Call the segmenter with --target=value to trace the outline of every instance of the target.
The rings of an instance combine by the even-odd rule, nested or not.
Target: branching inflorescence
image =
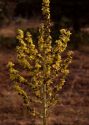
[[[60,30],[60,35],[58,40],[56,40],[54,45],[52,45],[52,38],[50,34],[50,6],[49,8],[50,1],[48,0],[43,0],[42,7],[43,21],[43,25],[42,23],[39,29],[38,44],[39,45],[35,45],[33,42],[31,34],[28,31],[25,35],[23,31],[19,29],[18,32],[17,38],[19,42],[19,46],[17,46],[17,59],[19,64],[23,70],[20,71],[16,69],[13,62],[9,62],[8,65],[10,74],[10,78],[14,83],[14,87],[17,92],[23,97],[25,103],[28,107],[32,108],[34,106],[34,108],[30,110],[32,115],[35,115],[41,117],[43,120],[43,125],[47,125],[47,120],[46,120],[48,113],[49,109],[52,105],[56,104],[58,100],[59,100],[57,96],[59,92],[62,88],[65,82],[65,80],[69,72],[69,71],[68,67],[71,62],[72,58],[72,52],[70,51],[68,51],[65,59],[61,57],[66,49],[68,41],[70,40],[70,36],[71,34],[69,30],[63,29]],[[39,104],[41,108],[41,110],[38,110],[36,106],[33,104]],[[32,107],[30,107],[30,105],[34,105]]]

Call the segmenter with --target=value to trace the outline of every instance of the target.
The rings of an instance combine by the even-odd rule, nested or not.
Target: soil
[[[78,50],[74,50],[73,61],[70,67],[70,73],[64,86],[62,90],[59,94],[60,103],[59,103],[53,108],[51,110],[50,116],[48,120],[49,125],[89,125],[89,48],[88,46],[86,47],[80,47],[82,48]],[[13,90],[13,84],[10,80],[7,66],[6,66],[9,60],[11,60],[15,61],[16,57],[15,50],[1,48],[0,51],[0,125],[32,125],[36,124],[37,125],[41,125],[40,121],[39,119],[35,119],[35,123],[31,120],[33,120],[29,114],[27,114],[26,110],[22,107],[24,107],[22,100],[18,94]]]
[[[5,37],[15,37],[16,35],[16,33],[17,29],[21,29],[25,30],[29,28],[36,28],[40,26],[41,21],[39,17],[35,17],[37,18],[32,18],[29,20],[23,18],[15,20],[16,21],[11,21],[10,24],[4,25],[0,28],[0,36]]]

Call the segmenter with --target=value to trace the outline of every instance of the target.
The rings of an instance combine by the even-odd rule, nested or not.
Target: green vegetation
[[[58,40],[56,40],[54,45],[52,45],[52,38],[50,34],[50,6],[49,8],[50,1],[48,0],[43,0],[42,7],[43,20],[44,20],[39,29],[38,43],[33,42],[30,32],[26,32],[26,34],[21,30],[19,28],[17,38],[19,40],[19,44],[17,47],[17,59],[20,66],[20,69],[16,70],[15,65],[13,62],[9,62],[8,64],[10,75],[10,79],[13,81],[15,90],[23,97],[24,103],[25,103],[28,108],[29,106],[30,111],[33,116],[37,116],[41,118],[42,119],[42,123],[43,125],[47,125],[47,119],[49,115],[49,111],[51,107],[52,106],[56,104],[59,101],[58,96],[59,91],[61,90],[65,82],[65,80],[69,72],[69,71],[68,67],[71,62],[72,56],[72,52],[70,51],[68,51],[65,60],[64,57],[62,59],[63,53],[66,50],[67,44],[70,39],[70,35],[71,33],[65,29],[61,29],[60,31],[60,35]],[[40,107],[40,109],[37,108],[37,105],[41,106]],[[24,71],[25,73],[22,72]]]

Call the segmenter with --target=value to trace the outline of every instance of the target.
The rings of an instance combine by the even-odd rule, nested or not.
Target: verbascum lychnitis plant
[[[23,97],[24,102],[28,108],[28,109],[33,116],[36,116],[42,119],[42,125],[47,125],[47,119],[49,115],[49,109],[59,101],[58,94],[59,92],[62,88],[65,82],[67,76],[69,72],[69,68],[68,67],[71,62],[72,58],[72,52],[68,51],[65,59],[63,56],[64,51],[66,50],[67,44],[70,39],[71,32],[66,29],[61,29],[60,31],[60,35],[58,40],[56,40],[54,45],[52,45],[52,38],[50,34],[50,8],[50,1],[48,0],[43,0],[42,5],[43,22],[40,27],[39,30],[38,43],[33,42],[30,32],[24,33],[20,28],[18,31],[17,38],[19,42],[19,44],[16,49],[17,51],[17,59],[20,66],[20,69],[16,70],[14,62],[9,62],[8,64],[10,75],[10,79],[13,81],[15,90]],[[40,106],[40,109],[36,107]]]

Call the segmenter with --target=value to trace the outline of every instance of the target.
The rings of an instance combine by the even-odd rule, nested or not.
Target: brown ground
[[[39,18],[40,17],[35,17],[37,18],[33,18],[29,20],[21,18],[16,19],[18,20],[13,21],[9,24],[5,25],[1,27],[0,28],[0,36],[8,37],[12,37],[16,36],[16,30],[19,28],[24,29],[31,28],[35,27],[34,28],[40,27],[39,26],[41,22]]]
[[[89,47],[81,47],[81,50],[77,51],[78,50],[74,51],[74,55],[72,64],[70,68],[70,74],[67,81],[64,86],[62,92],[61,92],[59,97],[61,101],[60,104],[57,104],[52,111],[49,118],[49,125],[89,125]],[[0,49],[0,125],[34,125],[34,123],[31,124],[31,119],[30,115],[26,115],[26,113],[23,109],[23,106],[22,101],[20,98],[12,89],[13,84],[10,82],[9,77],[8,71],[6,65],[9,59],[10,60],[15,60],[15,52],[11,50],[6,50]],[[40,124],[39,120],[36,120],[36,124]]]

